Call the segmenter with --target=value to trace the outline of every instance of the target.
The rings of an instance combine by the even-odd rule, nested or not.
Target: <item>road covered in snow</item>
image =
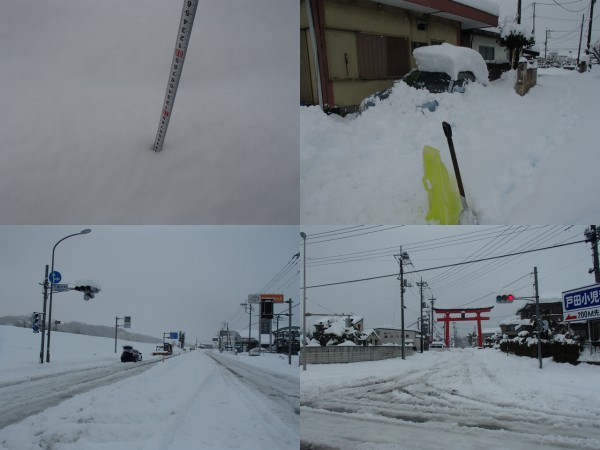
[[[39,336],[24,328],[0,325],[0,450],[59,449],[89,450],[100,448],[135,449],[267,449],[278,450],[297,449],[300,437],[298,357],[289,366],[287,358],[268,354],[256,357],[206,350],[184,352],[177,349],[172,358],[164,359],[150,356],[155,344],[126,342],[143,352],[143,362],[121,364],[112,339],[57,332],[53,334],[53,355],[51,363],[39,364]]]
[[[538,360],[503,354],[495,350],[455,349],[450,351],[415,354],[404,361],[400,359],[363,363],[332,365],[313,365],[301,374],[302,449],[428,449],[451,448],[474,449],[600,449],[600,393],[594,386],[600,372],[600,366],[559,364],[546,359],[542,371],[538,367]]]
[[[9,382],[0,383],[0,429],[10,424],[18,422],[31,415],[38,413],[51,406],[55,406],[64,400],[93,389],[141,373],[159,360],[155,358],[148,361],[131,364],[122,364],[118,362],[106,365],[33,377]]]

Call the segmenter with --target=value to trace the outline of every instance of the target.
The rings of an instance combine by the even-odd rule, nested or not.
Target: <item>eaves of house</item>
[[[480,9],[470,5],[475,3],[471,1],[469,5],[459,1],[445,0],[372,0],[378,3],[394,6],[424,14],[434,15],[461,23],[461,30],[477,28],[494,27],[498,26],[498,18],[497,14],[492,13],[490,9],[484,8]]]

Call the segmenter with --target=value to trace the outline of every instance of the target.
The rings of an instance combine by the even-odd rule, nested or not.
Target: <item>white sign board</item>
[[[563,314],[564,322],[571,322],[591,320],[595,320],[600,319],[600,284],[597,284],[568,291],[562,293],[563,301]]]
[[[248,302],[249,304],[256,303],[260,303],[260,294],[249,294],[248,297]]]

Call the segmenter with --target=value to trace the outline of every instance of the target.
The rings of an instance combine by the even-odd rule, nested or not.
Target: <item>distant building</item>
[[[300,104],[309,105],[320,104],[320,97],[326,110],[337,112],[353,112],[363,99],[376,92],[390,88],[395,80],[399,79],[416,66],[411,52],[417,47],[445,43],[460,45],[462,30],[498,26],[497,10],[482,2],[471,2],[431,0],[300,0]]]
[[[379,346],[382,345],[401,345],[402,341],[402,329],[397,327],[381,327],[368,330],[367,335],[367,341],[369,345]],[[409,329],[405,329],[405,345],[411,345],[415,351],[420,351],[420,332],[417,330]]]
[[[276,353],[288,353],[291,338],[291,344],[292,354],[298,354],[300,347],[300,326],[291,326],[291,333],[289,327],[283,327],[273,332],[274,338],[274,345]]]
[[[551,326],[552,329],[563,328],[565,332],[569,331],[578,336],[583,340],[588,340],[588,329],[587,322],[581,322],[565,324],[563,320],[563,299],[551,298],[539,300],[540,310],[540,314],[542,318],[542,328],[546,329]],[[510,338],[517,336],[520,331],[528,331],[531,335],[536,331],[533,324],[536,314],[536,305],[534,301],[529,301],[517,310],[516,316],[510,319],[505,319],[499,323],[502,333],[507,335]],[[590,321],[591,340],[600,340],[600,320]]]

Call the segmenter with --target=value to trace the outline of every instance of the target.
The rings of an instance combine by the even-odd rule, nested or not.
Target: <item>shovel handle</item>
[[[443,122],[442,125],[445,135],[447,139],[451,155],[453,166],[457,180],[459,191],[461,197],[465,198],[465,195],[459,168],[457,158],[456,156],[452,138],[452,130],[450,124],[446,122]]]

